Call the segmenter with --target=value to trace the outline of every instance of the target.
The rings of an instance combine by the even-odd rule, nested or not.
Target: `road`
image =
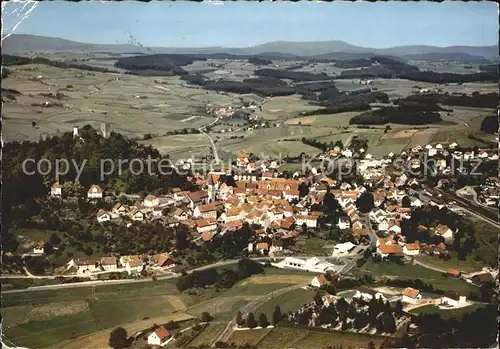
[[[376,243],[378,239],[378,238],[377,234],[373,231],[371,222],[368,213],[360,213],[359,215],[360,219],[362,222],[366,227],[369,233],[370,240],[371,244],[371,247],[375,248],[376,247]]]
[[[88,287],[104,285],[128,284],[146,282],[153,282],[152,278],[142,278],[138,279],[129,279],[107,280],[102,280],[79,282],[64,284],[49,285],[28,287],[24,289],[6,290],[1,293],[5,294],[10,293],[21,293],[25,292],[65,288],[66,289],[82,287]],[[187,275],[195,271],[199,271],[207,269],[226,266],[238,263],[240,259],[230,260],[222,261],[199,267],[186,271]],[[164,280],[173,279],[182,276],[179,274],[173,274],[175,275],[161,276],[156,278],[156,280]],[[266,261],[276,259],[271,257],[252,257],[248,259],[255,261]],[[329,257],[321,256],[316,257],[322,261],[327,259]],[[311,258],[316,256],[297,256],[301,258]],[[2,278],[10,278],[5,276],[2,275]]]
[[[215,124],[220,120],[220,117],[217,117],[213,122],[209,124],[199,128],[199,130],[203,135],[209,139],[211,146],[215,162],[215,166],[216,165],[220,163],[220,160],[215,143],[211,137],[206,133],[205,133],[203,129],[207,127],[213,126]]]
[[[293,290],[301,288],[308,285],[295,285],[273,291],[271,295],[267,294],[260,297],[241,308],[240,310],[244,318],[248,313],[252,312],[271,299]],[[237,324],[236,315],[228,324],[223,331],[214,342],[211,347],[213,348],[217,342],[227,342],[231,336]]]

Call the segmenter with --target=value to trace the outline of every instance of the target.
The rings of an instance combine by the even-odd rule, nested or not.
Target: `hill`
[[[6,38],[2,44],[3,53],[16,53],[30,51],[74,51],[97,52],[128,53],[138,52],[163,53],[174,53],[195,54],[224,53],[238,55],[251,55],[267,53],[277,53],[289,55],[311,57],[339,53],[361,55],[365,54],[392,55],[400,56],[418,54],[464,54],[474,56],[480,56],[490,59],[498,57],[498,46],[460,46],[440,47],[421,45],[402,46],[389,48],[379,49],[355,46],[340,40],[330,41],[290,42],[285,41],[271,42],[251,47],[241,48],[208,47],[194,48],[157,47],[145,48],[129,44],[97,44],[83,43],[57,38],[23,34],[15,34]]]

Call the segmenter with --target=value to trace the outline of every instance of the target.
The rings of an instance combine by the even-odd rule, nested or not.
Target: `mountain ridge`
[[[153,47],[147,48],[129,44],[103,44],[83,43],[65,39],[27,34],[13,34],[5,39],[2,43],[2,52],[7,53],[19,53],[29,51],[72,51],[95,52],[128,53],[183,53],[187,54],[204,53],[225,53],[238,55],[259,54],[273,52],[296,56],[311,57],[336,53],[371,54],[393,55],[397,56],[431,54],[465,54],[473,56],[481,56],[488,59],[498,58],[498,45],[484,46],[454,46],[442,47],[426,45],[412,45],[383,48],[371,48],[356,46],[340,40],[303,42],[283,41],[270,42],[249,47]]]

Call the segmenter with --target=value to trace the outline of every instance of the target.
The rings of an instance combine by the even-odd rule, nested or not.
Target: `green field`
[[[455,291],[461,294],[468,296],[470,292],[475,292],[479,291],[476,287],[456,278],[443,276],[442,273],[416,265],[404,264],[406,265],[400,265],[388,262],[383,262],[375,263],[371,261],[368,261],[359,269],[354,272],[359,273],[364,273],[372,275],[375,277],[386,276],[390,276],[405,279],[420,279],[425,283],[432,284],[435,288],[447,291]]]
[[[442,317],[447,319],[454,318],[459,319],[465,315],[465,314],[470,313],[482,307],[480,304],[474,304],[469,306],[461,308],[455,309],[440,309],[434,305],[428,305],[416,308],[410,311],[410,313],[417,314],[438,314]]]
[[[272,316],[276,305],[279,305],[282,313],[286,313],[298,310],[302,306],[313,301],[316,292],[310,289],[306,290],[302,289],[293,290],[277,297],[273,298],[255,310],[254,315],[255,313],[257,317],[260,313],[264,313],[267,317],[269,322],[272,320]]]
[[[362,347],[367,348],[368,342],[373,341],[378,346],[384,341],[384,337],[345,332],[333,331],[317,331],[310,329],[283,327],[279,326],[271,330],[267,329],[261,329],[245,331],[235,331],[228,342],[254,345],[264,349],[269,348],[278,349],[299,348],[322,349],[328,346],[342,345],[344,347],[352,346],[357,348]]]

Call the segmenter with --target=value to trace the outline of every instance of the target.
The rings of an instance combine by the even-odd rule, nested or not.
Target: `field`
[[[465,315],[465,314],[470,313],[480,308],[482,306],[478,304],[474,304],[462,308],[454,309],[440,309],[434,305],[428,305],[416,308],[410,311],[410,313],[417,314],[438,314],[442,316],[440,317],[447,318],[453,318],[459,319]]]
[[[257,109],[254,114],[259,120],[268,120],[280,123],[280,127],[240,132],[211,133],[212,138],[220,137],[217,146],[220,157],[224,160],[232,158],[242,151],[273,156],[285,155],[296,156],[303,152],[309,155],[318,154],[318,149],[300,143],[301,137],[329,140],[347,139],[352,133],[368,140],[368,152],[375,156],[381,156],[391,152],[396,153],[418,144],[422,145],[432,142],[456,141],[461,145],[481,145],[480,142],[468,139],[468,134],[477,132],[482,118],[492,110],[453,107],[453,114],[441,113],[445,122],[440,125],[431,125],[426,129],[415,130],[412,126],[390,124],[391,130],[384,135],[384,126],[376,126],[366,129],[349,126],[349,120],[356,112],[300,117],[299,112],[315,110],[318,106],[310,105],[298,95],[265,98],[250,94],[223,94],[188,85],[177,77],[143,77],[113,73],[101,73],[70,69],[63,69],[41,65],[11,66],[12,73],[4,83],[4,87],[21,91],[14,101],[5,101],[3,112],[5,140],[38,140],[43,134],[72,131],[73,126],[89,124],[99,129],[101,122],[109,122],[112,130],[141,140],[145,134],[152,133],[154,138],[140,143],[152,145],[173,159],[202,156],[210,153],[209,142],[203,135],[187,135],[165,136],[166,132],[188,128],[199,128],[215,120],[203,110],[208,106],[240,106],[242,100],[256,102],[263,110]],[[242,61],[210,60],[206,62],[197,61],[185,68],[190,72],[203,71],[207,77],[240,80],[252,76],[255,66]],[[432,88],[438,85],[398,79],[375,79],[372,87],[387,94],[392,98],[404,97],[415,92],[420,88]],[[53,53],[45,56],[54,59],[89,59],[90,64],[113,69],[114,58],[103,54]],[[461,85],[438,86],[446,92],[495,92],[499,88],[494,84],[468,83]],[[315,63],[301,68],[296,71],[325,72],[333,76],[343,70],[329,63]],[[363,87],[352,80],[338,79],[335,83],[340,90],[351,90]],[[61,92],[64,96],[60,99],[41,96],[40,94]],[[58,102],[61,106],[42,107],[38,106],[46,102]],[[278,62],[283,68],[300,62]],[[217,125],[213,131],[226,130],[229,126]],[[401,135],[402,130],[409,130],[408,137]],[[299,142],[286,142],[285,139],[295,139]],[[244,138],[230,139],[231,135]]]
[[[268,320],[271,320],[276,305],[279,305],[282,313],[287,313],[291,311],[295,311],[299,309],[302,305],[309,303],[313,300],[316,292],[310,289],[300,289],[296,290],[293,290],[270,300],[254,311],[257,317],[260,313],[264,313],[267,316]]]
[[[5,336],[18,345],[45,347],[61,343],[62,347],[72,348],[93,347],[105,347],[111,328],[124,325],[130,334],[144,329],[155,323],[159,324],[167,322],[172,316],[182,319],[200,316],[205,311],[214,315],[217,321],[229,321],[237,310],[260,295],[297,283],[308,283],[312,277],[309,273],[298,273],[269,268],[264,275],[257,275],[242,281],[229,290],[216,293],[211,287],[198,295],[189,295],[179,292],[175,286],[175,280],[170,280],[121,285],[97,286],[90,288],[57,289],[22,293],[4,294],[2,299]]]
[[[254,345],[260,348],[266,349],[270,348],[277,349],[300,348],[320,349],[329,346],[341,345],[344,347],[367,347],[369,341],[373,341],[377,347],[383,342],[384,338],[379,336],[375,336],[345,332],[333,331],[316,331],[311,329],[307,329],[286,327],[278,327],[271,330],[267,329],[261,329],[245,331],[235,331],[228,342]]]
[[[196,347],[205,344],[209,344],[213,343],[226,327],[226,323],[211,323],[187,345],[190,347]]]
[[[385,276],[396,277],[404,279],[420,279],[425,283],[431,284],[436,288],[446,291],[455,291],[461,294],[468,296],[470,292],[476,292],[478,291],[477,287],[471,285],[462,280],[456,279],[452,277],[446,277],[442,275],[442,273],[416,265],[411,265],[407,264],[403,265],[387,262],[382,262],[376,263],[369,261],[356,271],[358,273],[366,273],[374,276],[375,277]]]

